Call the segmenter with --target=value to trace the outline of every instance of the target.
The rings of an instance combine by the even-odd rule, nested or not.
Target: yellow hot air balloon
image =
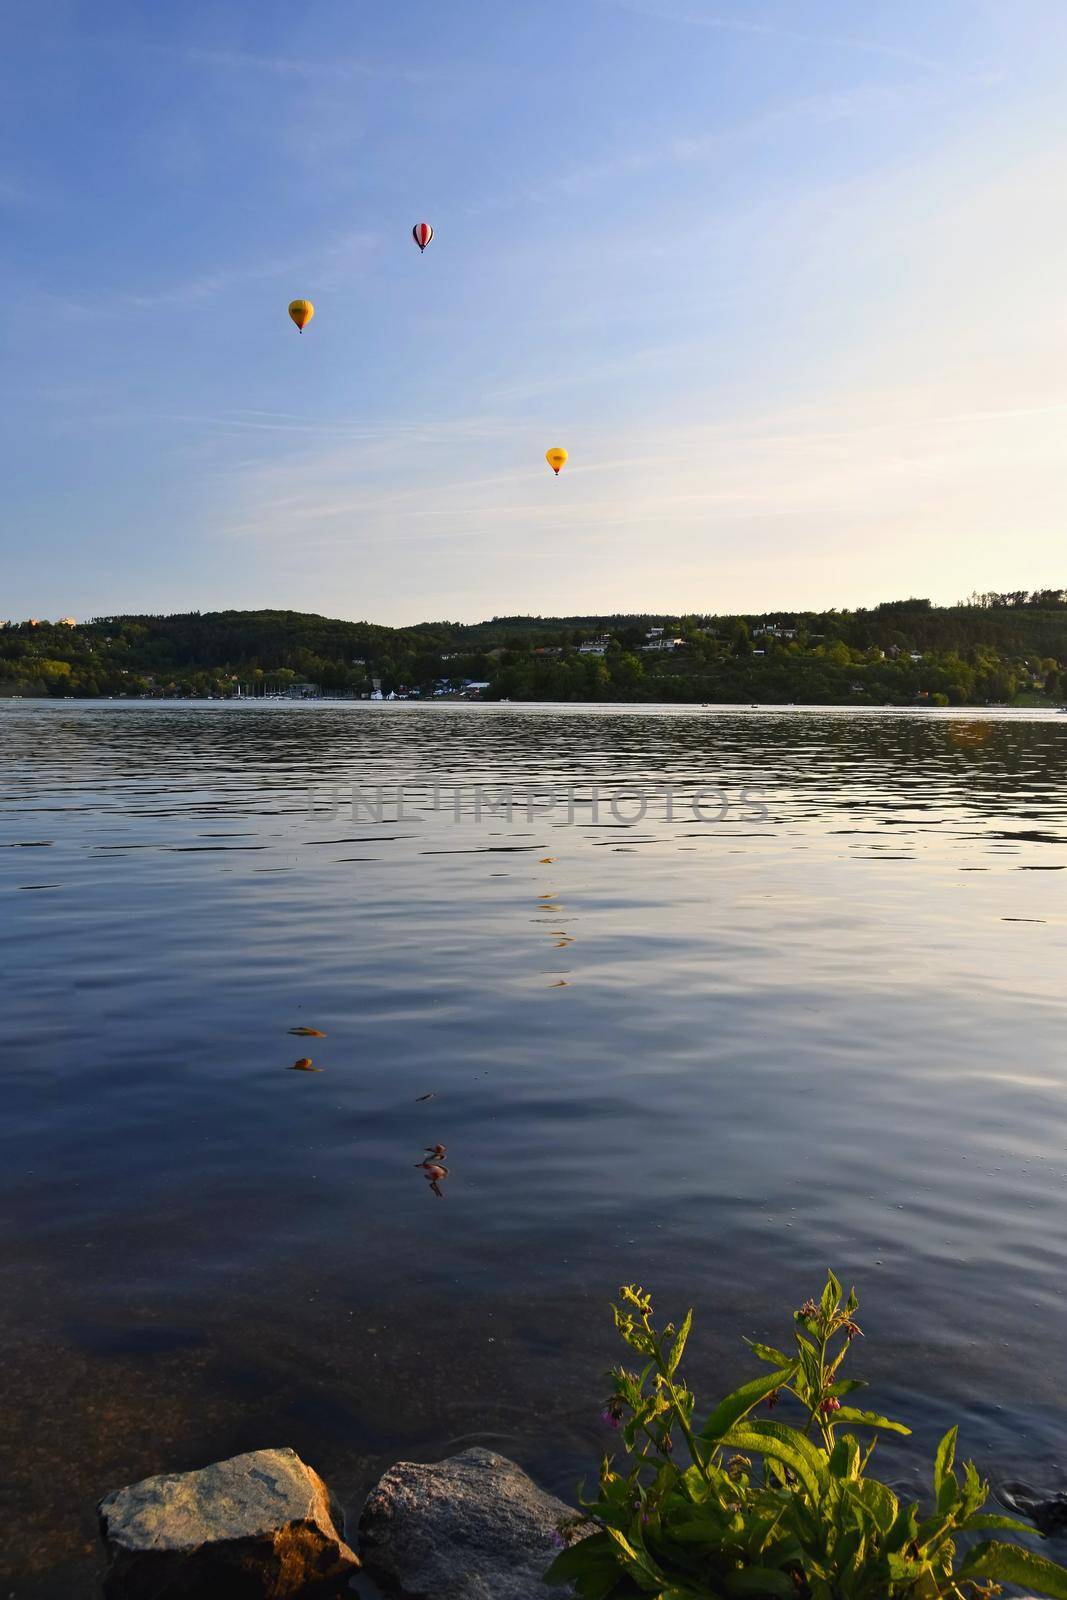
[[[314,308],[311,302],[305,299],[296,299],[289,304],[288,311],[291,318],[301,333],[314,314]]]
[[[568,459],[568,451],[560,447],[552,447],[546,451],[546,460],[557,476]]]

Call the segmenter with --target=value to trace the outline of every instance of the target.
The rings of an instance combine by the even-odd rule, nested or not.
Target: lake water
[[[618,1356],[607,1303],[624,1279],[651,1286],[665,1313],[697,1307],[688,1377],[707,1401],[750,1370],[741,1335],[788,1341],[791,1309],[819,1290],[827,1263],[859,1286],[864,1331],[852,1362],[874,1385],[869,1402],[914,1423],[916,1439],[883,1449],[888,1475],[917,1487],[935,1437],[952,1419],[983,1470],[1052,1490],[1067,1480],[1067,895],[1067,716],[789,709],[3,702],[0,877],[5,1011],[0,1179],[0,1439],[4,1596],[89,1595],[99,1573],[93,1503],[115,1485],[265,1445],[293,1444],[351,1504],[389,1462],[487,1442],[568,1495],[602,1450],[603,1370]],[[415,1165],[435,1142],[448,1146],[440,1198]],[[556,808],[526,807],[526,790],[552,786]],[[489,803],[506,790],[518,798],[511,818]]]

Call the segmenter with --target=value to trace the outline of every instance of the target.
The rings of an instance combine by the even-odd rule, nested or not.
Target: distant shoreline
[[[927,703],[878,703],[857,701],[785,702],[642,700],[562,701],[542,700],[478,699],[461,696],[407,697],[378,700],[323,696],[291,699],[287,697],[104,696],[59,698],[46,695],[6,695],[0,692],[0,705],[47,705],[57,707],[180,707],[237,706],[262,709],[358,708],[375,710],[443,708],[498,709],[544,709],[558,712],[587,710],[644,712],[668,710],[677,712],[712,711],[740,712],[745,710],[814,712],[831,711],[908,713],[925,716],[951,714],[1006,714],[1059,715],[1067,713],[1067,708],[1054,702],[1017,704],[966,703],[946,706]]]
[[[935,607],[925,598],[894,601],[855,611],[565,617],[497,617],[481,623],[428,622],[400,629],[288,611],[238,611],[9,622],[0,626],[0,698],[203,700],[225,698],[487,700],[521,703],[936,706],[1057,708],[1067,702],[1067,593],[1066,589],[977,596],[956,607]]]

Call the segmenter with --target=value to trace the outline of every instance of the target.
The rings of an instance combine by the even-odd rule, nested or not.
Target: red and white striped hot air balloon
[[[412,228],[412,237],[422,253],[433,238],[433,227],[426,222],[419,222]]]

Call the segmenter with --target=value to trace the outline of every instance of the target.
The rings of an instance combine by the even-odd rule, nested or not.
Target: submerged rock
[[[539,1489],[517,1464],[484,1448],[473,1448],[436,1464],[398,1463],[384,1475],[366,1501],[360,1523],[360,1548],[365,1567],[386,1594],[408,1600],[545,1600],[548,1593],[542,1576],[559,1550],[558,1527],[576,1523],[576,1513],[563,1502]]]
[[[1047,1538],[1063,1537],[1067,1532],[1067,1495],[1062,1492],[1046,1498],[1041,1498],[1020,1484],[1011,1483],[1000,1486],[997,1496],[1007,1509],[1030,1520],[1041,1534]]]
[[[288,1447],[245,1454],[192,1472],[151,1477],[107,1495],[98,1508],[109,1560],[104,1592],[114,1600],[285,1600],[292,1596],[339,1589],[360,1564],[337,1530],[336,1510],[324,1481]]]

